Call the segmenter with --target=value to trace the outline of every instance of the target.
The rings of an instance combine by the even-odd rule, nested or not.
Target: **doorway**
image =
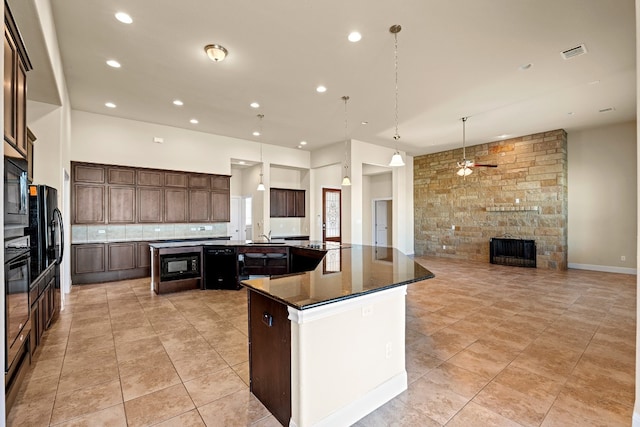
[[[323,188],[322,193],[323,200],[322,229],[322,242],[341,242],[341,190],[335,189]]]
[[[379,247],[388,247],[392,245],[393,238],[392,237],[392,199],[379,199],[373,201],[374,218],[373,227],[374,246]]]
[[[245,240],[250,239],[252,234],[251,209],[251,205],[252,201],[251,197],[232,196],[230,202],[230,222],[228,225],[228,235],[231,236],[231,240]]]

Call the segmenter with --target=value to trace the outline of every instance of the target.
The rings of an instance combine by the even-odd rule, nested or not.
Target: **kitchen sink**
[[[276,242],[250,242],[246,244],[248,245],[281,245],[285,244],[285,242],[281,242],[280,241]]]

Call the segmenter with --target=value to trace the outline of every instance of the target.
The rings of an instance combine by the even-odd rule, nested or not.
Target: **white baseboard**
[[[604,272],[626,274],[637,275],[637,269],[633,268],[618,267],[610,266],[597,265],[585,264],[569,263],[567,268],[574,269],[587,270]]]

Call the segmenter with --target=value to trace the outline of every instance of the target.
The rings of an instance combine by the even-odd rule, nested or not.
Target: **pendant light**
[[[398,141],[400,138],[398,131],[398,50],[397,35],[401,30],[401,25],[392,25],[389,30],[394,35],[395,45],[394,54],[395,52],[395,133],[393,137],[395,141],[395,151],[388,166],[397,167],[404,166],[405,164],[400,153],[398,149]]]
[[[344,176],[342,182],[342,186],[351,186],[351,182],[348,173],[348,147],[347,128],[348,130],[347,101],[350,99],[349,96],[342,96],[342,100],[344,101],[345,111],[345,123],[344,127],[345,127],[344,131],[345,137],[345,150],[344,171],[345,169]]]
[[[264,168],[262,152],[262,141],[260,144],[260,160],[261,164],[260,177],[259,183],[257,187],[257,191],[265,191],[265,186],[263,182],[263,168]],[[259,119],[259,135],[263,134],[262,133],[262,120],[265,116],[262,114],[258,114],[257,116]]]
[[[468,117],[462,117],[463,129],[463,136],[462,140],[463,144],[463,160],[457,164],[459,168],[456,173],[458,176],[465,177],[471,174],[473,170],[469,166],[469,162],[466,158],[466,148],[465,144],[466,134],[466,122]]]

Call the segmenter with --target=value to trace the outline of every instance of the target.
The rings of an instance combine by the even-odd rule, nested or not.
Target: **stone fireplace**
[[[467,157],[479,163],[496,163],[498,168],[474,168],[473,173],[465,178],[456,175],[456,162],[462,158],[462,149],[414,157],[415,254],[455,258],[489,262],[491,238],[507,236],[518,239],[534,240],[537,248],[536,259],[537,268],[563,270],[567,268],[567,133],[560,129],[542,133],[467,147]]]

